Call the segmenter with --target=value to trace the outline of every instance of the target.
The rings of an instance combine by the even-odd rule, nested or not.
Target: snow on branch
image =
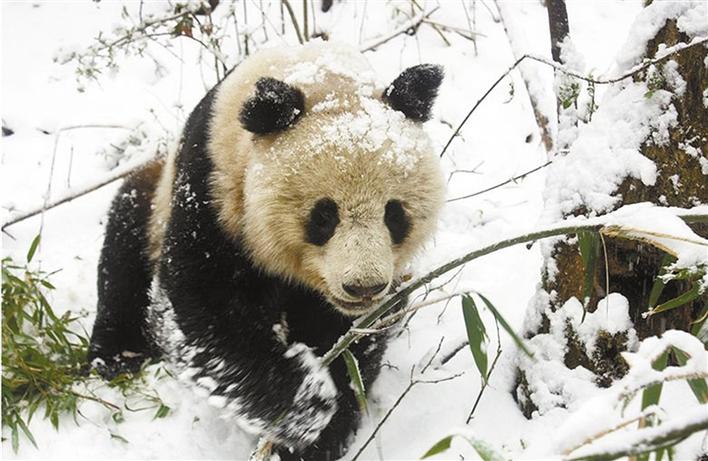
[[[663,226],[670,222],[672,227],[680,232],[680,236],[691,235],[691,240],[702,243],[706,241],[693,233],[685,223],[708,222],[708,205],[703,205],[688,210],[679,208],[661,208],[649,203],[641,203],[622,207],[616,211],[600,217],[589,219],[582,217],[575,217],[528,233],[498,241],[478,249],[471,251],[464,255],[438,267],[427,274],[402,286],[397,293],[371,312],[357,319],[349,332],[341,337],[323,357],[323,365],[329,365],[351,344],[362,336],[367,329],[376,328],[380,318],[404,300],[417,289],[446,273],[475,259],[511,246],[550,237],[576,233],[580,231],[593,231],[603,233],[611,232],[611,237],[630,238],[638,231],[637,226],[641,216],[648,214],[652,215],[652,220],[643,228],[644,234],[649,235],[660,220]],[[673,249],[680,252],[691,251],[686,260],[696,262],[692,248],[677,244]],[[704,250],[703,259],[708,265],[708,247],[700,245]],[[647,242],[651,244],[656,242],[648,237]]]
[[[700,340],[685,332],[670,329],[660,337],[650,337],[644,340],[636,353],[623,352],[623,356],[629,365],[629,373],[606,392],[587,402],[566,422],[556,438],[556,447],[570,460],[590,460],[609,459],[649,452],[673,444],[698,431],[708,428],[708,407],[704,396],[696,396],[702,403],[686,413],[664,421],[654,427],[645,427],[634,430],[624,430],[632,423],[657,413],[659,407],[648,407],[637,415],[616,424],[607,424],[613,419],[607,412],[623,404],[626,409],[627,403],[642,389],[672,381],[704,380],[708,375],[708,354]],[[682,366],[667,366],[662,370],[655,369],[654,364],[661,355],[672,349],[680,350],[689,357]]]

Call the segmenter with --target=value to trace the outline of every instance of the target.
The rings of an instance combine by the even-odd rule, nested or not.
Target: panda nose
[[[387,287],[387,283],[378,284],[369,286],[350,284],[343,284],[342,287],[346,293],[352,296],[359,298],[366,298],[371,297],[381,292]]]

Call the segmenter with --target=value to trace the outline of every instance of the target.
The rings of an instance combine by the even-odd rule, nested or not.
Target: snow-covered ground
[[[119,68],[100,76],[98,82],[76,83],[73,64],[61,65],[52,60],[59,50],[83,50],[101,30],[108,35],[120,18],[122,3],[136,16],[139,2],[48,2],[2,2],[2,67],[1,102],[3,125],[13,129],[14,135],[2,138],[1,212],[5,219],[65,193],[99,181],[117,167],[124,167],[170,148],[189,112],[216,79],[210,59],[199,59],[199,45],[182,37],[168,50],[152,42],[143,57],[119,59]],[[245,459],[257,441],[180,383],[164,375],[149,381],[172,411],[167,417],[153,420],[153,412],[126,412],[125,422],[115,422],[105,408],[93,402],[83,402],[78,426],[67,416],[56,432],[47,421],[35,416],[31,425],[39,450],[22,437],[18,455],[3,441],[2,452],[4,458],[156,458]],[[471,16],[473,2],[477,36],[476,51],[472,42],[448,31],[449,47],[430,25],[423,24],[415,35],[402,34],[366,55],[386,82],[408,66],[428,62],[443,64],[447,73],[429,130],[440,149],[477,99],[515,60],[493,2],[449,1],[430,17],[436,22],[470,30],[463,3]],[[518,72],[513,72],[472,116],[443,159],[450,198],[477,192],[547,162],[527,93]],[[2,236],[2,254],[22,261],[32,239],[41,229],[42,241],[35,260],[45,271],[54,271],[52,304],[57,311],[88,311],[83,325],[90,332],[96,303],[96,268],[107,208],[120,183],[115,183],[8,229]],[[417,459],[440,438],[464,425],[482,384],[471,354],[466,348],[441,368],[422,377],[427,380],[464,372],[461,377],[437,384],[417,384],[401,403],[361,457],[377,460],[377,445],[384,459]],[[444,210],[436,238],[417,262],[419,274],[482,244],[532,229],[541,217],[545,169],[518,182],[469,199],[450,202]],[[554,409],[527,421],[512,398],[517,352],[512,340],[502,333],[502,355],[467,430],[513,457],[540,458],[556,453],[567,433],[561,430],[568,420],[582,428],[582,405]],[[409,383],[410,370],[440,344],[444,355],[466,338],[459,299],[422,308],[391,343],[381,377],[370,391],[372,418],[359,432],[349,456],[356,452]],[[540,245],[521,245],[483,257],[442,278],[448,291],[478,290],[491,300],[515,329],[521,329],[527,307],[540,281]],[[587,70],[598,76],[613,68],[630,26],[642,7],[642,0],[593,2],[578,0],[568,2],[571,36]],[[393,4],[410,11],[410,2],[348,1],[336,2],[330,14],[317,13],[318,25],[334,39],[359,45],[394,30],[398,25],[391,15]],[[506,3],[507,27],[515,27],[517,51],[550,56],[546,13],[540,1]],[[661,402],[678,409],[695,407],[695,401],[683,382],[666,384]],[[468,444],[456,440],[444,457],[453,459],[477,457]],[[258,3],[277,13],[279,1],[248,2],[251,24],[259,24]],[[526,65],[551,92],[553,72],[539,64]],[[680,455],[691,457],[700,451],[700,435],[682,444]],[[279,43],[279,16],[266,24],[272,47]],[[586,380],[583,384],[586,398],[601,396],[602,391]],[[108,401],[122,399],[115,390],[97,390]],[[225,54],[236,57],[235,42],[227,40]],[[492,314],[483,312],[488,332],[494,332]],[[145,2],[146,11],[164,9],[164,4]],[[496,345],[496,334],[490,334],[490,364]],[[435,1],[420,2],[425,10],[435,7]],[[262,28],[253,28],[261,42]],[[291,33],[284,40],[296,43]]]

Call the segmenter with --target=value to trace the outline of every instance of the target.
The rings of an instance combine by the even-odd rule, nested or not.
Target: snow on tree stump
[[[627,365],[619,352],[636,348],[638,340],[672,329],[689,330],[708,302],[708,291],[683,306],[645,318],[641,315],[649,309],[651,290],[666,261],[664,253],[647,244],[595,235],[565,237],[540,243],[544,257],[541,285],[530,306],[525,325],[525,335],[536,354],[535,361],[520,355],[516,385],[513,393],[524,415],[529,418],[536,412],[544,413],[558,407],[566,408],[591,393],[593,387],[606,387],[626,373]],[[707,47],[703,45],[692,47],[608,88],[592,120],[580,127],[578,136],[566,156],[556,158],[549,169],[544,198],[544,221],[571,216],[597,216],[631,203],[650,202],[658,205],[688,208],[708,202],[708,90]],[[661,57],[670,48],[707,35],[704,4],[656,2],[643,10],[638,17],[618,61],[618,76],[642,63],[643,59]],[[691,281],[675,280],[667,283],[658,300],[659,304],[690,290]],[[692,225],[695,234],[708,237],[708,224]],[[581,240],[586,254],[581,256]]]

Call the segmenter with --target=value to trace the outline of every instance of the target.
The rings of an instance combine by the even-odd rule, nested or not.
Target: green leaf
[[[17,423],[27,437],[33,445],[37,448],[38,448],[37,444],[32,434],[27,426],[20,416],[18,416],[16,420]]]
[[[160,404],[160,405],[153,418],[153,419],[157,419],[166,417],[169,413],[171,409],[170,407],[163,404]]]
[[[508,323],[488,299],[478,292],[477,294],[483,301],[493,314],[499,323],[504,329],[512,338],[520,349],[529,357],[533,358],[533,355],[529,349],[525,345],[523,341],[514,331]]]
[[[652,405],[658,404],[661,394],[663,385],[660,383],[648,387],[643,391],[642,398],[642,404],[641,408],[644,409]],[[652,364],[652,369],[659,371],[665,369],[668,361],[668,350],[665,350]]]
[[[699,334],[704,324],[708,318],[708,303],[705,304],[697,318],[692,324],[691,330],[691,334],[697,337]]]
[[[16,421],[11,427],[11,442],[14,453],[15,452],[16,454],[19,448],[19,436]]]
[[[648,305],[649,309],[650,309],[656,305],[663,290],[665,286],[665,284],[662,277],[657,276],[651,289],[648,301]],[[666,273],[666,269],[670,264],[676,260],[676,258],[670,254],[664,254],[664,255],[660,264],[660,268],[659,275]]]
[[[483,461],[502,461],[506,459],[490,444],[477,438],[461,434],[453,434],[443,438],[436,443],[425,453],[421,459],[423,459],[442,453],[450,448],[453,437],[458,436],[466,440],[474,449]]]
[[[33,240],[28,251],[27,256],[27,261],[28,263],[32,261],[41,239],[41,234],[38,234]]]
[[[110,432],[109,430],[110,437],[113,439],[115,439],[127,444],[129,441],[123,437],[116,433]]]
[[[452,437],[454,436],[450,435],[445,437],[434,444],[420,459],[424,459],[435,455],[443,452],[449,449],[451,445]]]
[[[708,385],[705,379],[697,378],[699,379],[693,379],[687,380],[689,386],[699,402],[701,404],[708,402]],[[690,356],[683,351],[674,347],[672,349],[679,364],[683,367],[687,362]]]
[[[648,314],[653,315],[673,309],[684,305],[692,301],[697,298],[700,294],[700,285],[695,282],[690,290],[650,310]]]
[[[583,307],[585,308],[592,292],[593,287],[597,256],[599,251],[600,240],[596,232],[586,231],[578,232],[578,245],[580,252],[584,267],[583,300]]]
[[[486,349],[487,336],[485,327],[482,321],[473,298],[467,294],[462,297],[462,307],[463,313],[469,345],[473,358],[484,383],[487,379],[487,371],[488,359]]]
[[[360,411],[365,414],[368,413],[368,408],[366,394],[357,359],[347,348],[342,352],[342,356],[345,362],[350,379],[352,383],[355,394]]]

